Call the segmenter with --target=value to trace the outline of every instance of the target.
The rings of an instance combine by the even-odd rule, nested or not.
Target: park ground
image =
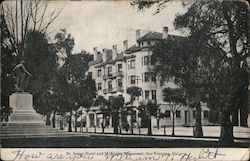
[[[101,128],[88,128],[88,132],[86,132],[86,128],[83,128],[83,132],[79,132],[80,130],[79,128],[77,132],[67,132],[67,127],[62,131],[57,128],[52,131],[50,130],[45,132],[39,131],[29,132],[24,129],[17,134],[10,134],[1,132],[1,147],[23,147],[27,148],[32,147],[40,147],[38,148],[47,147],[63,147],[79,147],[103,148],[105,147],[118,148],[125,147],[123,148],[142,147],[147,148],[151,147],[155,148],[160,147],[170,148],[177,147],[220,147],[218,140],[220,132],[220,126],[204,126],[203,129],[204,137],[200,138],[196,138],[192,137],[193,129],[192,127],[175,127],[175,136],[171,136],[172,132],[171,126],[165,129],[165,137],[164,134],[164,129],[162,128],[159,129],[155,128],[153,130],[153,136],[147,136],[147,129],[140,129],[140,136],[138,129],[134,128],[134,135],[130,134],[130,131],[126,132],[125,130],[120,134],[112,134],[113,130],[112,128],[106,128],[103,134]],[[250,129],[246,127],[234,127],[234,131],[235,143],[232,147],[242,147],[246,148],[249,147]]]

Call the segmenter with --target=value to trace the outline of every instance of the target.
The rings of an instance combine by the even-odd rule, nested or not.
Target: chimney
[[[128,40],[124,40],[123,43],[123,47],[125,52],[128,48]]]
[[[162,30],[163,36],[162,38],[165,39],[168,37],[168,27],[166,27],[164,26]]]
[[[140,37],[140,29],[136,30],[136,39],[137,41]]]
[[[102,54],[102,58],[104,63],[107,59],[107,50],[108,49],[104,48]]]
[[[93,50],[94,60],[96,60],[98,55],[97,51],[97,47],[94,47]]]
[[[117,57],[117,45],[113,45],[112,56],[112,57],[114,61]]]

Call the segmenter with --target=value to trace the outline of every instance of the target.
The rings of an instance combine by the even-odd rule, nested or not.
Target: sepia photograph
[[[99,1],[77,0],[48,0],[6,0],[1,3],[1,109],[0,136],[1,160],[107,160],[111,161],[122,160],[164,160],[193,161],[204,160],[242,160],[243,155],[249,160],[250,128],[249,95],[250,91],[249,78],[250,67],[249,48],[249,26],[250,12],[249,2],[242,0],[104,0]],[[187,149],[194,149],[193,153]],[[36,150],[41,148],[46,151]]]

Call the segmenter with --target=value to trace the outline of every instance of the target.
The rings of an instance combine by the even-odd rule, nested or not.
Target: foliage
[[[225,145],[230,145],[233,141],[233,128],[230,120],[230,116],[234,110],[239,108],[241,103],[247,105],[248,99],[243,95],[248,95],[247,90],[249,82],[249,68],[247,65],[247,58],[249,55],[249,7],[246,2],[238,1],[197,1],[191,6],[186,14],[180,15],[176,18],[175,25],[179,28],[189,28],[191,35],[199,36],[202,41],[219,48],[225,52],[220,52],[221,62],[221,66],[217,67],[218,71],[215,75],[216,81],[214,81],[209,91],[210,91],[209,96],[215,98],[207,100],[209,105],[214,104],[219,101],[219,108],[222,116],[220,141]],[[245,97],[245,100],[241,99]]]
[[[87,76],[86,73],[88,69],[88,64],[91,59],[91,55],[81,52],[83,53],[73,54],[71,53],[74,45],[74,38],[71,37],[70,34],[67,34],[66,30],[60,30],[62,31],[56,34],[55,39],[57,40],[56,45],[57,49],[65,49],[66,53],[65,57],[63,60],[63,65],[59,69],[57,77],[57,81],[59,85],[58,92],[60,96],[59,102],[60,110],[70,112],[70,118],[74,110],[75,112],[82,106],[88,110],[92,105],[94,99],[96,96],[96,89],[95,82],[92,78],[92,76],[89,72]],[[70,120],[69,125],[69,131],[71,131],[71,118]]]
[[[114,133],[117,134],[118,132],[118,127],[120,123],[118,122],[120,121],[119,116],[119,112],[121,112],[121,109],[124,105],[124,98],[121,96],[114,96],[116,97],[112,97],[111,101],[111,105],[112,115],[113,121]]]
[[[149,101],[148,100],[146,104],[142,102],[141,102],[139,107],[138,108],[139,112],[140,110],[141,115],[146,115],[144,116],[149,117],[153,116],[156,117],[157,115],[158,106],[155,102]]]
[[[56,41],[57,39],[56,45],[58,49],[64,48],[66,52],[67,56],[68,56],[73,53],[71,53],[75,44],[74,43],[74,38],[70,35],[72,34],[67,34],[67,31],[65,29],[61,29],[60,32],[58,32],[55,36]]]
[[[32,74],[32,77],[29,82],[28,90],[34,94],[37,93],[42,92],[46,87],[54,75],[56,70],[57,70],[57,56],[54,50],[54,46],[49,44],[45,34],[42,33],[38,31],[28,31],[26,36],[25,43],[26,45],[24,49],[25,54],[23,58],[23,59],[26,63],[26,67],[28,71]]]
[[[14,88],[13,88],[15,83],[12,75],[12,71],[14,68],[16,63],[15,60],[16,59],[14,54],[11,48],[5,42],[7,38],[8,40],[10,36],[11,36],[7,29],[6,23],[4,18],[2,14],[1,17],[1,59],[1,106],[9,107],[9,98],[10,94],[14,92]]]
[[[128,87],[126,91],[127,93],[133,97],[139,97],[141,94],[142,89],[138,87],[132,86],[133,87]]]
[[[12,108],[8,106],[1,106],[0,109],[0,120],[1,122],[5,120],[6,121],[8,121],[8,119],[10,115],[13,111],[13,108]]]
[[[207,90],[210,84],[210,81],[214,79],[213,74],[219,64],[217,61],[220,60],[217,53],[223,52],[206,44],[202,44],[198,38],[189,36],[191,37],[183,38],[169,39],[161,41],[153,47],[153,53],[151,59],[153,65],[154,63],[153,71],[157,73],[162,82],[166,80],[168,81],[172,81],[181,87],[184,91],[187,102],[191,107],[196,108],[197,111],[201,111],[200,102],[205,100],[207,94]],[[196,120],[196,124],[197,133],[194,134],[198,137],[202,136],[200,112],[196,112],[197,115]],[[211,57],[218,57],[218,59],[211,61]]]
[[[114,96],[116,97],[112,97],[111,102],[111,106],[114,111],[118,111],[119,110],[123,107],[124,103],[124,98],[121,96]]]
[[[249,66],[247,66],[247,57],[249,57],[249,5],[244,1],[228,1],[224,0],[220,1],[207,1],[203,0],[199,1],[193,1],[189,3],[187,12],[182,15],[178,15],[175,20],[175,26],[179,29],[189,29],[191,37],[195,37],[200,43],[208,45],[223,51],[224,52],[218,52],[206,62],[211,62],[217,66],[217,71],[208,72],[212,75],[210,84],[207,89],[208,94],[208,98],[205,98],[209,107],[216,105],[216,102],[219,102],[216,107],[220,109],[221,115],[221,135],[220,140],[225,146],[230,145],[233,141],[233,130],[230,119],[230,115],[241,105],[245,106],[246,112],[248,114],[248,99],[246,95],[248,94],[247,90],[249,79],[248,75],[249,73]],[[163,7],[159,9],[165,8],[165,4],[170,0],[162,0],[153,2]]]
[[[173,119],[172,122],[172,135],[175,135],[174,132],[175,115],[177,110],[184,104],[186,104],[186,100],[184,90],[179,88],[175,89],[171,88],[165,88],[163,91],[163,97],[164,101],[169,103],[169,107],[171,112],[172,112],[173,117],[171,118]]]
[[[178,109],[180,105],[185,104],[186,100],[185,99],[185,94],[183,90],[184,89],[176,88],[177,89],[171,88],[165,88],[163,91],[163,99],[164,101],[169,103],[170,105],[170,109],[174,111],[178,110]]]
[[[156,117],[157,116],[158,106],[155,102],[150,101],[149,100],[146,104],[142,102],[140,104],[138,108],[141,118],[146,118],[147,122],[148,131],[148,135],[152,135],[152,129],[151,118],[152,116]]]
[[[119,113],[124,105],[124,98],[121,96],[115,96],[110,100],[105,99],[103,96],[98,96],[94,103],[94,106],[100,106],[100,110],[102,111],[104,119],[107,116],[112,116],[113,119],[114,133],[118,133],[119,117]]]
[[[131,132],[132,135],[133,133],[133,125],[134,121],[133,110],[133,103],[135,98],[140,96],[142,91],[143,90],[139,87],[133,86],[129,87],[126,89],[126,91],[130,96],[130,108],[128,105],[128,109],[130,113],[130,119],[131,117],[130,121],[132,122],[130,122],[131,128],[130,126]]]

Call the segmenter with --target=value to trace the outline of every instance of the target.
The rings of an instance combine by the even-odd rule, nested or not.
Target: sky
[[[53,37],[53,34],[57,33],[61,28],[65,28],[74,38],[75,42],[73,53],[79,53],[82,49],[92,53],[93,47],[97,47],[100,52],[104,48],[111,49],[115,43],[118,47],[118,51],[122,50],[122,44],[124,40],[128,40],[129,47],[135,43],[135,32],[137,29],[141,29],[143,34],[145,34],[147,30],[161,32],[163,26],[169,27],[169,34],[181,35],[180,31],[174,30],[173,24],[174,18],[177,13],[184,13],[185,9],[181,7],[181,2],[176,1],[170,3],[158,14],[154,15],[155,7],[143,11],[139,11],[136,7],[131,6],[129,1],[50,1],[48,11],[55,9],[62,9],[62,12],[50,28],[49,31],[50,32],[49,36]]]

